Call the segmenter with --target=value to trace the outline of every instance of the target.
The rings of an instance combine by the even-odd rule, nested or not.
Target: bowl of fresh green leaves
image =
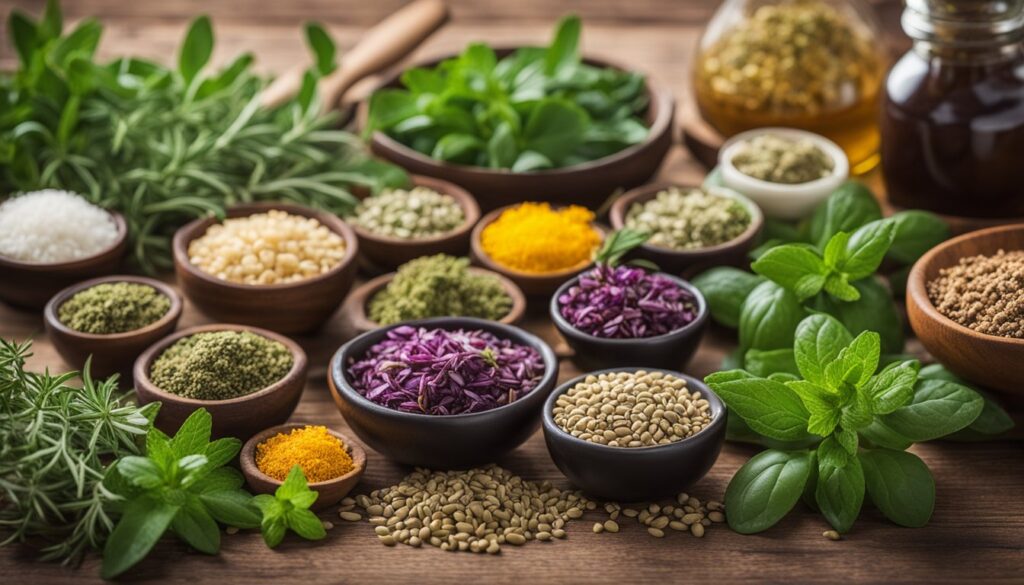
[[[561,21],[548,47],[494,48],[482,43],[471,44],[459,54],[422,63],[387,80],[361,107],[360,118],[375,154],[416,174],[431,176],[454,182],[474,194],[485,211],[521,200],[527,193],[532,200],[600,206],[616,189],[639,186],[656,173],[670,146],[674,111],[672,95],[641,74],[599,59],[582,57],[579,50],[580,18],[570,15]]]

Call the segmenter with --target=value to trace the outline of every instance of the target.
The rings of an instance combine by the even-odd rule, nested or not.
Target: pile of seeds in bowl
[[[0,256],[20,262],[53,264],[73,261],[96,255],[114,245],[120,235],[112,214],[88,202],[81,196],[72,192],[53,190],[42,190],[12,197],[0,204]]]
[[[732,240],[744,233],[751,223],[751,213],[738,199],[714,192],[718,189],[681,189],[677,187],[671,187],[658,193],[649,201],[633,203],[628,210],[624,221],[625,227],[650,233],[649,244],[675,250],[692,250],[720,245]]]
[[[519,546],[531,540],[545,541],[566,538],[565,526],[570,520],[582,517],[585,510],[594,510],[598,506],[579,492],[563,491],[546,482],[538,483],[527,481],[494,464],[485,467],[461,471],[434,471],[418,469],[404,478],[399,484],[342,501],[340,518],[357,522],[363,518],[355,509],[362,509],[369,517],[381,542],[389,547],[399,543],[417,547],[428,545],[445,550],[497,554],[505,544]]]
[[[558,397],[552,412],[555,423],[567,433],[582,440],[614,447],[636,448],[671,444],[697,434],[711,423],[712,417],[709,402],[697,391],[690,392],[684,379],[657,371],[639,370],[635,372],[610,372],[588,376]]]
[[[651,503],[640,505],[623,505],[614,502],[606,503],[603,508],[608,514],[608,520],[593,524],[594,533],[619,532],[622,517],[634,519],[643,526],[652,537],[663,538],[668,530],[687,532],[699,538],[704,536],[707,528],[714,523],[725,522],[724,505],[716,501],[705,502],[684,492],[677,495],[674,502],[665,504]]]
[[[147,326],[161,319],[169,311],[171,303],[168,297],[149,285],[131,282],[99,283],[74,294],[57,309],[58,317],[61,323],[78,332],[102,335],[114,334],[137,330]]]
[[[453,330],[399,326],[388,331],[386,337],[348,365],[348,375],[355,390],[372,402],[398,411],[434,415],[451,415],[480,412],[508,405],[529,393],[540,383],[545,371],[544,359],[535,348],[515,343],[483,330]]]
[[[317,276],[330,270],[339,264],[345,255],[346,245],[344,239],[315,219],[276,210],[226,220],[222,223],[210,226],[204,234],[191,242],[188,248],[189,261],[200,270],[222,280],[240,284],[263,285],[292,283]]]
[[[356,210],[351,222],[374,234],[407,240],[412,240],[437,236],[453,231],[465,222],[465,212],[454,197],[418,185],[410,190],[395,189],[383,191],[362,201]]]
[[[835,166],[835,161],[812,141],[802,138],[793,138],[772,134],[762,134],[754,137],[743,143],[731,160],[734,167],[745,175],[768,182],[786,184],[796,184],[809,182],[830,176]]]
[[[957,265],[942,269],[939,276],[926,284],[929,298],[939,312],[960,324],[981,333],[1011,338],[1024,339],[1024,250],[1005,251],[1000,250],[992,256],[979,255],[960,259]]]

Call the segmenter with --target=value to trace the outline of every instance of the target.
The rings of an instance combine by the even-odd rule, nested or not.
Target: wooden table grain
[[[802,506],[773,529],[756,536],[740,536],[717,524],[701,540],[672,531],[664,540],[650,537],[638,524],[624,523],[621,533],[594,535],[589,528],[597,512],[569,525],[567,540],[505,548],[498,557],[379,545],[368,523],[349,524],[329,515],[335,525],[323,542],[311,543],[291,538],[271,552],[254,532],[225,537],[221,555],[205,556],[168,537],[123,580],[131,582],[249,584],[259,582],[294,583],[518,583],[775,582],[954,583],[970,581],[1021,582],[1024,569],[1024,450],[1019,442],[1005,441],[981,444],[936,443],[914,447],[935,473],[938,498],[932,522],[925,529],[901,529],[867,508],[851,533],[837,543],[821,537],[827,526],[822,518]],[[496,43],[541,43],[547,38],[554,18],[572,9],[586,18],[584,50],[631,64],[669,86],[676,93],[680,118],[691,121],[695,115],[688,83],[689,62],[700,32],[716,3],[707,1],[636,0],[542,1],[452,0],[454,20],[413,56],[421,59],[461,48],[467,41],[484,39]],[[68,20],[96,14],[106,26],[101,55],[132,54],[170,61],[190,16],[205,10],[215,16],[216,60],[222,63],[243,49],[255,52],[264,71],[280,71],[305,56],[298,27],[304,19],[323,19],[342,46],[352,46],[362,29],[400,4],[402,0],[299,0],[278,3],[250,0],[165,0],[161,1],[65,0]],[[331,400],[324,377],[328,357],[352,334],[346,318],[339,312],[318,336],[299,339],[309,354],[313,372],[293,421],[323,424],[344,431],[346,426]],[[37,563],[24,548],[8,547],[0,550],[0,571],[4,583],[98,583],[98,558],[92,555],[78,570]],[[32,368],[66,369],[45,336],[40,315],[0,305],[0,337],[35,340]],[[539,432],[524,445],[497,463],[528,479],[569,486],[550,460]],[[691,492],[701,498],[721,499],[730,477],[755,450],[728,444],[715,467]],[[734,341],[726,331],[711,330],[688,371],[698,377],[714,371]],[[368,450],[368,470],[359,492],[394,484],[407,471]],[[697,184],[705,171],[677,146],[665,164],[660,177]],[[565,354],[565,345],[542,317],[535,316],[526,324]],[[5,18],[12,6],[38,13],[40,0],[0,0],[0,14]],[[883,2],[880,13],[888,29],[895,29],[898,4]],[[0,34],[0,68],[14,65],[4,32]],[[191,307],[187,307],[181,327],[208,322]],[[564,359],[560,379],[567,379],[578,371]]]

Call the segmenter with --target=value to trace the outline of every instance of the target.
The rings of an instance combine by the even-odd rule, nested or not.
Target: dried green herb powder
[[[150,374],[153,383],[162,390],[184,397],[202,400],[220,400],[238,397],[261,390],[283,378],[293,366],[293,359],[289,350],[281,343],[247,331],[218,331],[199,333],[180,339],[164,351],[153,363]]]
[[[764,134],[748,140],[732,159],[732,164],[743,174],[769,182],[787,184],[796,184],[808,182],[829,176],[833,171],[835,164],[831,157],[811,141],[804,139],[794,139],[771,134]]]
[[[654,198],[642,203],[634,203],[627,212],[624,227],[650,233],[649,244],[676,250],[691,250],[723,244],[741,235],[750,225],[751,217],[747,208],[735,199],[700,189],[683,190],[675,187],[658,192]]]
[[[127,282],[99,284],[78,292],[60,306],[57,313],[60,322],[78,332],[103,335],[127,332],[143,328],[161,319],[170,309],[170,299],[149,285]]]
[[[497,320],[505,316],[511,308],[512,301],[499,280],[493,275],[470,272],[468,259],[440,254],[413,260],[400,267],[395,277],[386,288],[374,296],[369,303],[369,317],[382,326],[408,320],[444,316],[463,316]]]

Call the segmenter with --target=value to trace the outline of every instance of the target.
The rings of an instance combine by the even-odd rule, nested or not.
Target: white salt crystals
[[[46,189],[15,196],[0,204],[0,256],[20,262],[47,264],[68,262],[96,255],[112,246],[119,237],[117,225],[110,213],[72,192]]]

